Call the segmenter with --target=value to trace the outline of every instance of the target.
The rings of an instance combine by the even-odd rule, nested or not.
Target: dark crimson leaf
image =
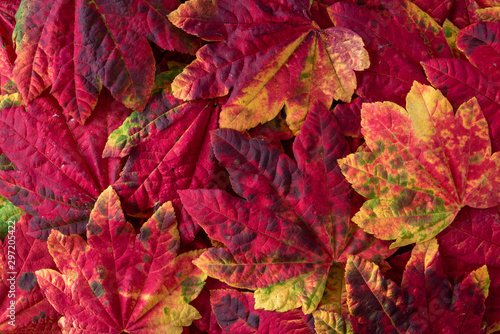
[[[177,255],[180,244],[175,217],[171,203],[164,203],[141,228],[140,233],[136,235],[133,226],[125,221],[117,195],[110,186],[99,197],[92,212],[87,230],[87,244],[80,235],[66,236],[57,231],[53,231],[48,240],[49,251],[59,270],[43,269],[36,271],[36,277],[43,290],[45,296],[58,312],[63,315],[59,323],[64,333],[106,333],[113,334],[128,333],[132,334],[147,333],[182,333],[182,327],[190,325],[193,320],[201,317],[196,309],[189,304],[199,293],[203,287],[206,275],[192,264],[192,260],[197,257],[200,251],[195,251]]]
[[[228,248],[212,248],[194,262],[207,273],[233,286],[255,290],[256,307],[271,310],[285,311],[301,306],[305,313],[311,313],[321,300],[332,267],[345,260],[347,254],[358,254],[376,260],[388,255],[387,246],[363,232],[350,222],[351,215],[359,206],[358,200],[340,172],[336,160],[350,151],[332,113],[318,103],[309,115],[294,143],[293,148],[297,163],[276,148],[269,146],[263,139],[250,139],[233,130],[223,129],[213,132],[212,139],[215,154],[222,165],[228,170],[234,191],[244,199],[232,196],[223,190],[191,189],[180,191],[182,202],[186,209],[204,229],[210,237],[225,244]]]
[[[281,114],[278,114],[278,116],[272,120],[263,124],[261,124],[247,132],[253,138],[259,137],[265,139],[269,143],[279,148],[283,148],[281,141],[283,140],[285,141],[294,138],[293,132],[290,129],[286,123],[285,118],[281,117]]]
[[[114,187],[124,202],[129,211],[138,212],[151,208],[158,202],[173,201],[178,214],[182,211],[177,190],[192,188],[219,188],[220,169],[210,148],[209,132],[217,128],[218,116],[223,99],[182,102],[168,93],[154,95],[145,111],[141,113],[134,112],[109,138],[105,152],[105,156],[130,156],[119,179],[115,182]],[[190,220],[188,215],[181,213],[180,226],[183,241],[191,241],[200,227]]]
[[[414,80],[425,84],[427,81],[422,72],[421,61],[439,57],[452,57],[451,53],[442,28],[430,17],[409,1],[400,1],[386,0],[381,2],[388,9],[382,10],[371,10],[346,2],[336,3],[328,9],[334,23],[338,26],[348,28],[359,34],[363,39],[370,54],[370,67],[365,71],[357,73],[359,84],[356,92],[360,95],[377,101],[384,100],[392,101],[402,105],[407,94]]]
[[[459,59],[433,59],[423,63],[424,68],[429,81],[437,88],[439,88],[456,109],[463,103],[474,97],[478,100],[480,106],[488,123],[493,152],[500,151],[500,72],[483,72],[473,66],[469,62]]]
[[[114,97],[130,108],[141,111],[147,103],[153,84],[155,67],[153,54],[147,39],[167,49],[194,53],[199,45],[197,41],[172,25],[165,16],[180,5],[177,0],[135,0],[121,1],[99,0],[95,1],[71,0],[23,0],[16,17],[18,21],[14,33],[17,57],[13,74],[24,101],[28,103],[37,97],[49,86],[68,117],[73,117],[79,122],[84,123],[96,106],[99,93],[103,86],[109,89]]]
[[[56,269],[55,264],[47,249],[47,244],[40,240],[27,236],[29,216],[25,215],[19,220],[10,220],[16,223],[12,233],[4,240],[0,254],[0,331],[3,333],[7,332],[20,333],[61,333],[57,322],[61,316],[50,304],[43,294],[35,274],[37,270],[45,268]],[[15,305],[11,306],[11,301],[15,301]]]
[[[239,333],[243,334],[258,333],[272,333],[281,334],[294,333],[298,334],[315,333],[309,324],[312,320],[312,316],[304,315],[300,310],[293,310],[283,313],[272,312],[259,309],[255,309],[255,303],[253,293],[241,292],[231,289],[225,290],[211,290],[210,295],[211,295],[210,302],[217,321],[224,333]]]
[[[437,237],[440,244],[440,252],[443,258],[445,272],[456,281],[462,280],[470,270],[475,270],[483,265],[487,265],[491,283],[490,284],[489,295],[486,301],[486,310],[484,319],[488,325],[488,334],[500,329],[500,304],[497,303],[500,298],[500,257],[497,255],[500,254],[500,207],[485,209],[474,209],[465,207],[457,216],[454,222]]]
[[[298,132],[313,104],[317,101],[329,108],[334,99],[349,102],[356,87],[355,71],[361,71],[369,66],[368,55],[359,36],[348,29],[337,27],[322,29],[310,17],[311,0],[246,0],[235,2],[231,0],[193,0],[183,4],[168,16],[175,25],[208,41],[218,42],[206,45],[198,51],[196,60],[192,63],[174,80],[172,86],[175,97],[188,100],[224,96],[230,93],[228,101],[221,112],[220,126],[241,130],[246,130],[271,120],[286,106],[287,122],[294,133]]]
[[[417,244],[412,252],[412,256],[406,267],[401,289],[392,281],[384,278],[377,265],[355,256],[349,256],[346,268],[346,277],[348,293],[348,301],[350,312],[363,324],[376,325],[376,332],[397,333],[479,333],[481,329],[481,321],[485,308],[484,302],[488,295],[489,281],[488,272],[485,266],[471,273],[459,284],[452,288],[442,269],[437,240],[433,239],[421,244]]]
[[[337,105],[333,111],[338,121],[339,125],[343,132],[345,136],[350,136],[360,138],[362,137],[361,128],[361,108],[363,103],[373,102],[372,100],[367,98],[359,97],[350,103],[346,104],[341,104]]]
[[[454,5],[450,13],[449,18],[455,25],[461,29],[471,24],[478,22],[479,18],[476,11],[479,7],[475,0],[455,0]]]
[[[123,121],[130,111],[103,92],[100,97],[96,110],[85,125],[81,125],[73,119],[67,120],[54,99],[47,97],[37,99],[30,103],[27,108],[22,107],[5,109],[0,112],[0,147],[10,160],[19,169],[0,171],[0,192],[14,204],[33,216],[28,234],[40,238],[47,238],[52,228],[57,228],[66,234],[73,233],[83,233],[92,207],[100,192],[116,180],[123,164],[121,159],[103,159],[101,155],[108,135]]]

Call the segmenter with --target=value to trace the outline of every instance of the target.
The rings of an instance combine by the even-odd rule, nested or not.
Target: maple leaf
[[[108,88],[113,96],[130,108],[141,111],[147,103],[153,85],[155,66],[153,54],[147,39],[166,49],[194,53],[200,43],[172,25],[166,18],[167,14],[180,4],[177,0],[162,1],[156,0],[137,0],[122,2],[103,0],[90,1],[76,0],[23,0],[16,15],[17,22],[14,34],[17,56],[13,74],[24,101],[28,103],[37,97],[48,87],[52,85],[51,92],[58,100],[68,118],[72,117],[83,124],[96,106],[98,96],[102,86]]]
[[[493,152],[500,151],[500,91],[498,84],[500,77],[500,72],[491,72],[487,73],[483,72],[466,61],[459,59],[434,59],[422,63],[429,81],[434,86],[442,91],[455,108],[456,108],[473,97],[477,98],[485,117],[488,122]]]
[[[440,252],[443,259],[443,267],[445,272],[452,280],[459,281],[463,279],[470,271],[475,270],[483,265],[487,265],[490,279],[489,295],[486,301],[486,308],[484,319],[488,325],[487,333],[491,333],[500,329],[500,306],[498,303],[500,296],[500,259],[497,254],[500,254],[500,206],[488,209],[473,209],[467,207],[461,210],[454,222],[450,226],[437,236],[440,246]]]
[[[310,1],[276,0],[266,1],[192,0],[183,4],[167,16],[178,27],[205,40],[218,42],[206,45],[197,52],[197,59],[187,67],[174,81],[172,85],[174,96],[188,100],[223,96],[231,92],[228,100],[221,112],[220,126],[241,130],[246,130],[273,119],[285,104],[287,110],[287,122],[294,133],[298,132],[308,112],[316,101],[320,101],[324,106],[329,107],[334,99],[349,102],[356,87],[355,71],[361,71],[369,66],[368,55],[359,36],[348,29],[336,27],[322,29],[309,17]]]
[[[451,224],[460,209],[466,205],[479,208],[488,208],[500,203],[500,194],[497,190],[500,185],[500,153],[491,154],[487,123],[475,98],[461,105],[455,117],[452,106],[438,90],[415,82],[407,97],[406,110],[391,102],[364,104],[362,110],[362,131],[370,152],[355,153],[339,161],[343,173],[356,190],[369,199],[352,220],[366,231],[384,240],[396,239],[391,248],[429,240]]]
[[[349,256],[346,268],[346,275],[349,309],[361,324],[371,324],[377,326],[377,332],[420,333],[479,333],[481,328],[481,320],[485,309],[484,302],[488,294],[489,283],[488,272],[485,266],[471,273],[459,284],[452,288],[442,269],[437,240],[433,239],[427,242],[416,245],[412,252],[412,256],[406,267],[401,288],[381,274],[378,266],[356,256]]]
[[[228,170],[233,189],[241,198],[235,197],[222,190],[190,189],[179,191],[183,205],[207,233],[209,237],[225,244],[228,248],[211,248],[194,262],[208,274],[233,286],[255,290],[256,308],[285,311],[301,306],[304,313],[311,313],[321,300],[332,267],[345,260],[347,254],[358,254],[377,261],[389,253],[386,245],[364,233],[350,222],[351,214],[359,207],[358,198],[343,177],[335,160],[349,153],[349,148],[331,112],[318,103],[308,115],[299,135],[295,139],[293,149],[297,163],[277,148],[271,146],[261,139],[250,139],[234,130],[221,129],[212,133],[212,143],[217,160]]]
[[[201,318],[198,311],[188,303],[196,297],[202,289],[206,275],[190,262],[201,252],[194,251],[177,255],[180,244],[174,213],[171,203],[164,203],[142,227],[139,234],[135,234],[133,226],[125,221],[117,194],[110,186],[99,197],[92,212],[87,231],[87,243],[79,236],[65,236],[54,230],[48,240],[49,250],[60,272],[49,269],[36,270],[36,276],[47,298],[57,311],[64,316],[58,322],[64,333],[80,332],[116,333],[182,333],[182,326],[189,326],[193,319]]]
[[[408,1],[383,0],[378,2],[377,10],[372,10],[346,2],[337,2],[327,9],[336,26],[351,29],[362,37],[370,56],[370,66],[366,71],[356,73],[359,82],[356,94],[374,100],[391,101],[402,105],[413,81],[428,83],[422,72],[421,61],[435,58],[452,56],[442,28],[434,20],[412,3]]]
[[[302,334],[315,332],[312,328],[312,316],[307,316],[298,310],[293,310],[283,313],[279,313],[256,309],[253,293],[242,292],[232,289],[225,290],[211,290],[210,295],[210,301],[214,313],[218,323],[225,333],[239,333],[243,334],[250,333],[292,333]]]
[[[172,201],[180,217],[181,238],[185,241],[192,241],[199,228],[183,210],[176,190],[191,188],[218,188],[218,174],[220,170],[210,149],[209,131],[216,129],[220,106],[223,100],[207,100],[184,102],[175,98],[168,92],[154,95],[143,113],[135,112],[125,120],[123,124],[111,134],[104,150],[104,156],[122,157],[131,154],[120,177],[113,185],[129,211],[138,212],[152,208],[158,202]]]
[[[60,316],[45,298],[35,275],[35,271],[44,268],[56,268],[55,264],[48,251],[47,244],[41,240],[35,239],[27,235],[29,219],[29,215],[24,215],[19,219],[11,218],[11,221],[16,223],[14,228],[9,229],[12,231],[3,242],[0,254],[0,329],[2,333],[8,332],[23,333],[60,333],[57,323]],[[11,306],[11,301],[15,301],[15,307]],[[10,323],[13,319],[14,326]]]
[[[116,180],[123,164],[121,159],[103,159],[101,156],[108,134],[116,128],[130,112],[121,104],[111,99],[107,92],[102,92],[95,112],[85,125],[81,125],[73,119],[67,121],[56,101],[49,97],[42,97],[35,100],[26,107],[4,109],[0,113],[0,147],[17,169],[0,171],[0,192],[14,204],[33,216],[30,225],[30,235],[45,239],[54,227],[65,233],[83,233],[92,207],[100,192]]]

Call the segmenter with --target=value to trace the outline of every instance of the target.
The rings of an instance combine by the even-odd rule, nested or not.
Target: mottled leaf
[[[410,260],[406,267],[401,288],[381,274],[378,266],[356,256],[349,256],[346,268],[346,275],[349,309],[361,324],[371,324],[376,326],[376,332],[399,333],[479,333],[481,329],[481,319],[485,309],[484,303],[488,294],[489,280],[486,265],[472,272],[459,284],[452,287],[442,269],[437,241],[433,239],[427,242],[415,246]]]
[[[49,251],[59,270],[44,269],[36,271],[36,277],[44,292],[45,296],[58,312],[63,315],[59,323],[64,333],[80,332],[85,333],[182,333],[182,327],[190,325],[192,320],[200,317],[198,311],[189,304],[199,293],[204,285],[205,275],[191,263],[200,251],[194,251],[177,255],[180,244],[175,218],[171,204],[165,202],[141,228],[140,233],[136,235],[133,226],[125,221],[118,197],[110,186],[100,195],[92,212],[87,230],[87,243],[79,236],[65,236],[54,230],[48,240]]]
[[[355,71],[361,71],[369,66],[368,55],[359,36],[348,29],[337,27],[322,29],[309,16],[310,2],[305,0],[238,1],[224,0],[211,1],[205,0],[192,0],[182,5],[168,16],[175,25],[208,41],[218,42],[206,45],[197,52],[197,59],[187,67],[174,81],[172,86],[175,97],[188,100],[221,96],[230,93],[229,98],[221,113],[220,126],[241,130],[246,130],[273,119],[285,104],[287,112],[287,122],[294,133],[298,132],[314,102],[318,101],[328,108],[334,99],[349,102],[356,87]]]
[[[314,333],[309,324],[312,320],[312,316],[307,316],[298,310],[293,310],[283,313],[272,312],[259,309],[255,309],[255,302],[252,293],[242,292],[232,289],[225,290],[211,290],[210,294],[211,296],[210,301],[214,313],[218,323],[225,333],[239,333],[243,334],[252,333],[274,333],[278,334],[293,333],[299,334]]]
[[[223,129],[213,132],[212,141],[216,157],[228,171],[233,189],[241,198],[235,197],[222,190],[187,190],[179,191],[183,205],[210,237],[225,244],[228,248],[212,248],[194,262],[207,273],[233,286],[255,290],[256,308],[285,311],[301,306],[304,313],[311,313],[322,299],[327,277],[332,266],[345,261],[347,254],[360,254],[376,261],[389,254],[386,245],[367,235],[350,222],[351,213],[359,207],[358,199],[343,177],[335,160],[347,154],[349,149],[332,113],[318,103],[309,115],[294,143],[293,150],[297,163],[276,148],[269,146],[263,139],[251,139],[233,130]]]
[[[25,333],[61,333],[57,322],[60,316],[44,296],[35,273],[38,269],[47,268],[55,269],[55,264],[47,249],[47,244],[41,240],[35,239],[27,235],[29,218],[27,214],[19,219],[11,218],[11,221],[16,223],[4,241],[0,257],[0,332]],[[12,307],[12,301],[16,302]]]
[[[492,154],[487,123],[475,98],[461,105],[455,116],[452,106],[438,90],[415,82],[407,98],[406,110],[391,102],[364,104],[362,111],[362,133],[371,152],[354,153],[339,161],[344,174],[358,192],[369,199],[352,220],[366,231],[384,240],[397,239],[390,247],[398,247],[431,239],[449,225],[464,205],[480,208],[496,206],[500,201],[500,153]]]
[[[54,98],[44,97],[36,99],[26,107],[5,109],[0,112],[0,147],[18,170],[0,170],[0,193],[28,213],[34,216],[31,220],[29,234],[43,239],[47,238],[52,228],[58,228],[64,233],[83,233],[92,207],[100,192],[117,179],[122,166],[122,159],[103,159],[101,155],[108,135],[117,127],[130,112],[119,103],[113,100],[107,93],[103,92],[95,112],[85,125],[81,125],[73,119],[67,120]]]
[[[130,108],[142,111],[148,100],[153,84],[155,67],[153,54],[147,39],[167,49],[193,53],[200,44],[170,23],[165,16],[179,5],[178,0],[140,0],[120,1],[100,0],[94,1],[72,0],[23,0],[16,15],[17,22],[14,34],[17,56],[13,74],[24,101],[29,103],[51,85],[51,92],[57,99],[68,117],[72,117],[83,124],[96,106],[98,96],[102,86],[108,88],[113,96]]]

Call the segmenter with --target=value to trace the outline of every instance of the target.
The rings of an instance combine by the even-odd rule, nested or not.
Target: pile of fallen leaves
[[[0,228],[3,250],[0,254],[0,332],[22,333],[432,333],[493,333],[500,330],[500,17],[499,0],[237,0],[91,0],[0,0]]]

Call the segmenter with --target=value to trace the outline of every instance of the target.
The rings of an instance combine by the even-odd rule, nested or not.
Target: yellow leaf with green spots
[[[475,97],[463,103],[455,114],[450,102],[437,89],[415,82],[406,99],[406,110],[391,102],[380,102],[364,104],[362,110],[362,133],[371,152],[363,152],[352,154],[338,161],[343,173],[356,191],[369,199],[352,220],[366,231],[384,240],[396,239],[391,248],[427,241],[451,224],[459,210],[466,205],[478,208],[488,208],[500,203],[500,153],[491,154],[491,146],[487,123]]]

